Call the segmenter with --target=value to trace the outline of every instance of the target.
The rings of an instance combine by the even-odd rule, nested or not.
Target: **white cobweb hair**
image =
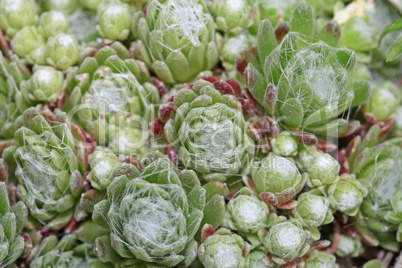
[[[203,43],[202,36],[206,30],[207,25],[210,21],[211,18],[209,14],[204,12],[204,7],[199,2],[199,0],[167,0],[165,1],[153,1],[152,3],[156,8],[159,11],[154,13],[157,15],[153,18],[155,30],[158,30],[165,34],[169,35],[169,32],[177,32],[180,39],[187,39],[192,46],[198,46]],[[172,47],[165,43],[161,44],[166,49],[170,51],[177,50],[184,50],[188,44],[185,43],[176,47]]]

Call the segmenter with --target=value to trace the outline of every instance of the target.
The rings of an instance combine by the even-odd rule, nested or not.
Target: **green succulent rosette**
[[[121,3],[116,3],[100,6],[97,17],[97,24],[96,28],[99,35],[104,38],[113,41],[124,41],[128,36],[130,32],[131,15],[129,11],[129,6],[125,4]]]
[[[202,221],[205,202],[205,191],[201,186],[195,173],[189,170],[177,171],[170,160],[163,156],[159,156],[142,169],[114,178],[107,190],[107,197],[96,205],[92,217],[95,223],[110,230],[110,234],[97,238],[95,242],[95,252],[101,261],[108,261],[113,258],[126,259],[136,259],[147,262],[172,267],[180,263],[184,266],[188,266],[195,258],[197,249],[197,244],[194,237]]]
[[[36,69],[32,75],[28,80],[25,80],[20,83],[20,91],[17,93],[16,98],[17,105],[20,112],[23,112],[30,107],[32,107],[40,103],[52,103],[56,102],[61,95],[64,89],[64,75],[52,67],[47,66],[43,66]]]
[[[88,43],[95,42],[98,36],[96,29],[96,15],[91,13],[86,12],[82,10],[78,10],[71,14],[67,16],[68,20],[70,34],[74,35],[76,39],[79,44],[84,45]]]
[[[54,10],[62,12],[66,14],[70,14],[77,10],[79,6],[78,0],[39,0],[38,3],[39,1],[40,8],[42,12],[50,11]]]
[[[16,166],[15,176],[17,180],[17,197],[27,205],[31,217],[36,220],[48,230],[58,230],[64,227],[73,217],[73,212],[80,195],[83,191],[83,179],[82,174],[87,170],[87,159],[92,147],[92,139],[78,126],[69,122],[66,114],[58,110],[54,113],[47,109],[30,107],[17,120],[18,129],[14,135],[15,145],[11,146],[4,150],[3,157],[10,166]]]
[[[64,71],[68,68],[74,65],[78,62],[79,58],[79,49],[78,44],[74,36],[64,33],[60,33],[55,36],[50,37],[47,42],[47,56],[46,60],[49,65],[61,70]]]
[[[36,24],[38,19],[38,14],[37,16],[38,9],[36,4],[34,0],[2,0],[0,3],[0,28],[6,33],[8,37],[12,37],[20,30],[26,26],[32,26]]]
[[[305,262],[305,267],[314,268],[336,268],[340,267],[336,263],[336,257],[333,255],[324,251],[317,251],[310,259]]]
[[[19,84],[22,80],[27,79],[31,72],[21,63],[15,55],[10,60],[6,60],[6,59],[0,51],[0,138],[5,139],[12,139],[14,135],[15,127],[15,122],[16,118],[20,115],[16,101],[16,97],[19,93]]]
[[[402,99],[402,92],[400,87],[391,81],[387,81],[379,85],[375,85],[373,88],[372,94],[364,105],[363,104],[362,110],[367,120],[372,122],[379,121],[384,121],[388,119],[394,115],[398,106]]]
[[[310,231],[311,236],[314,240],[318,240],[320,237],[320,232],[318,229],[320,226],[331,223],[334,218],[331,211],[330,206],[330,202],[328,198],[322,195],[320,190],[315,189],[308,192],[304,193],[299,196],[297,202],[297,206],[293,210],[293,214],[297,220],[299,220],[306,229]]]
[[[292,198],[298,193],[299,193],[306,183],[308,177],[307,173],[300,173],[294,161],[290,159],[276,155],[271,153],[259,162],[254,163],[251,173],[251,179],[254,185],[255,190],[264,201],[276,207],[282,205],[293,203]]]
[[[238,268],[245,267],[245,258],[250,250],[250,245],[244,241],[242,237],[233,233],[229,229],[221,228],[216,231],[212,226],[207,224],[202,228],[202,242],[198,251],[198,256],[205,268],[216,268],[220,267],[231,268]]]
[[[246,258],[246,263],[245,261],[246,267],[253,268],[263,268],[274,267],[269,265],[268,265],[265,260],[266,255],[267,253],[265,248],[261,246],[260,247],[253,249],[250,251]]]
[[[248,53],[243,60],[238,60],[237,70],[244,74],[249,90],[255,99],[265,108],[269,115],[275,118],[284,128],[294,131],[310,132],[318,135],[339,137],[349,134],[359,126],[357,121],[349,121],[347,110],[361,104],[367,99],[370,92],[370,82],[363,80],[356,80],[350,79],[349,74],[356,64],[356,57],[353,50],[331,47],[338,42],[339,35],[333,22],[330,22],[315,36],[313,14],[311,8],[306,2],[302,1],[294,11],[287,30],[284,25],[279,25],[275,31],[269,20],[260,21],[257,39],[257,53]]]
[[[115,43],[110,46],[106,46],[98,50],[94,57],[87,57],[78,69],[73,70],[68,76],[68,92],[63,105],[63,109],[69,112],[80,125],[93,136],[99,145],[109,146],[117,154],[130,154],[140,156],[148,153],[151,140],[148,125],[156,116],[156,110],[164,92],[159,92],[158,88],[151,83],[149,72],[144,63],[129,58],[127,49],[120,43]]]
[[[343,258],[350,256],[348,257],[357,257],[361,255],[364,251],[364,248],[360,238],[354,238],[346,235],[340,234],[339,238],[335,253],[338,257]]]
[[[245,174],[248,169],[251,160],[254,154],[255,144],[247,130],[247,126],[241,103],[237,98],[233,88],[230,84],[224,81],[217,81],[213,83],[200,79],[189,88],[183,88],[178,91],[172,101],[162,106],[159,110],[159,120],[166,123],[164,127],[164,134],[169,143],[177,149],[179,160],[185,167],[193,169],[208,181],[214,180],[225,181],[228,177]]]
[[[359,181],[357,181],[354,175],[344,174],[340,176],[338,181],[328,187],[328,190],[327,190],[332,209],[340,211],[350,216],[355,216],[358,212],[363,200],[367,195],[368,191]]]
[[[277,155],[287,157],[294,156],[297,154],[298,150],[298,143],[296,139],[290,133],[286,131],[282,131],[278,136],[272,139],[271,140],[272,151]]]
[[[171,84],[189,82],[197,76],[200,72],[214,68],[218,61],[219,54],[217,46],[215,42],[215,24],[211,15],[207,12],[207,8],[203,0],[154,0],[149,2],[147,9],[146,15],[141,11],[134,14],[132,20],[132,32],[137,40],[133,45],[135,56],[147,64],[156,74],[162,81]]]
[[[338,176],[340,169],[340,165],[330,154],[321,152],[319,151],[311,150],[307,149],[309,155],[306,162],[306,169],[309,176],[307,183],[311,187],[318,187],[326,185],[330,185],[334,183],[338,180]]]
[[[62,12],[52,10],[54,11],[45,12],[41,14],[39,21],[39,30],[44,38],[47,39],[50,37],[55,36],[60,33],[67,33],[69,29],[68,21],[67,18]]]
[[[310,250],[310,246],[307,242],[309,238],[309,232],[304,230],[299,222],[295,220],[287,220],[283,217],[279,217],[277,221],[268,230],[261,230],[258,234],[262,243],[268,251],[267,258],[268,263],[272,266],[279,265],[277,266],[284,265],[291,262],[300,257],[302,257]]]
[[[218,1],[209,2],[209,7],[211,14],[214,18],[217,29],[226,33],[237,35],[247,28],[252,25],[252,5],[250,0],[238,0],[234,1],[228,0],[216,0]]]
[[[24,253],[25,245],[25,237],[21,235],[22,230],[26,221],[28,214],[27,209],[23,202],[19,202],[14,205],[10,205],[10,201],[8,196],[8,192],[6,183],[0,180],[0,267],[7,267],[12,264]]]
[[[25,59],[29,64],[39,63],[40,64],[44,64],[45,53],[44,53],[45,41],[43,37],[36,26],[26,26],[17,32],[12,39],[10,43],[11,47],[15,53],[20,57]]]
[[[256,196],[247,188],[242,188],[227,204],[226,220],[226,224],[231,230],[235,230],[247,234],[256,234],[259,230],[263,229],[268,228],[270,224],[276,220],[276,214],[269,211],[269,208],[266,203],[261,200]]]

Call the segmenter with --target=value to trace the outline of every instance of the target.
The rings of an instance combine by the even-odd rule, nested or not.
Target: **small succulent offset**
[[[60,33],[67,33],[69,27],[67,18],[62,12],[52,10],[54,11],[45,12],[41,14],[39,21],[39,30],[44,38],[47,39],[52,36],[55,36]]]
[[[23,202],[20,201],[16,204],[11,206],[8,196],[8,192],[6,183],[0,180],[0,267],[7,267],[12,264],[23,254],[25,247],[25,240],[21,233],[27,218],[28,212],[26,207]]]
[[[47,42],[47,63],[52,66],[63,71],[77,63],[79,58],[79,51],[77,42],[74,36],[65,33],[61,33],[54,36],[50,37]]]
[[[231,232],[229,229],[221,228],[215,231],[211,225],[205,224],[202,230],[202,242],[198,251],[198,255],[205,268],[216,268],[220,267],[231,268],[240,268],[245,267],[245,258],[250,250],[250,245],[240,236]]]
[[[309,230],[313,239],[318,240],[320,237],[320,233],[317,228],[322,225],[328,224],[332,222],[334,218],[331,211],[330,206],[330,201],[325,197],[320,194],[321,190],[311,190],[311,191],[304,193],[299,196],[297,201],[297,205],[294,209],[294,214],[297,219],[302,222],[302,225],[308,230]]]
[[[259,236],[262,243],[266,248],[268,252],[268,261],[270,265],[283,265],[293,261],[297,258],[304,256],[310,250],[310,245],[307,243],[310,235],[309,232],[304,230],[299,222],[295,220],[287,220],[283,217],[280,217],[269,229],[268,231],[262,229],[259,233]]]
[[[359,238],[355,238],[345,235],[341,234],[339,238],[339,239],[335,253],[335,254],[341,258],[343,258],[348,256],[357,257],[364,252],[364,248],[360,239]]]
[[[119,258],[130,259],[137,259],[147,262],[155,263],[169,267],[181,264],[187,267],[196,256],[197,244],[194,237],[202,221],[205,202],[205,191],[201,186],[196,174],[192,171],[177,171],[170,160],[163,156],[158,157],[142,170],[134,169],[126,174],[115,178],[107,189],[107,197],[96,205],[92,217],[94,222],[110,230],[110,234],[98,238],[95,242],[95,251],[101,261],[108,261],[113,250],[118,254]]]
[[[327,189],[332,209],[340,211],[350,216],[355,216],[359,210],[360,206],[363,202],[363,198],[367,196],[368,190],[358,181],[356,179],[354,175],[344,174],[340,178]]]
[[[139,40],[134,44],[134,52],[137,58],[143,61],[155,72],[159,79],[167,83],[180,83],[189,82],[202,71],[209,70],[215,67],[218,61],[219,55],[217,46],[215,42],[215,25],[212,16],[207,12],[207,8],[203,0],[151,0],[148,5],[146,15],[141,11],[134,14],[132,20],[132,30],[134,37]]]
[[[249,27],[253,22],[251,18],[252,8],[251,4],[249,0],[218,0],[209,3],[211,3],[210,7],[211,13],[214,18],[217,29],[222,31],[228,33],[236,35],[240,34],[243,30]]]
[[[259,163],[255,163],[252,168],[251,177],[253,183],[256,191],[263,200],[273,206],[285,207],[290,208],[295,205],[291,199],[298,193],[299,193],[304,186],[308,178],[307,173],[301,174],[293,160],[273,154],[271,153]]]
[[[26,58],[28,62],[32,64],[37,62],[33,59],[35,59],[35,55],[38,51],[41,52],[41,49],[44,45],[45,41],[43,37],[36,26],[26,26],[17,32],[12,39],[10,43],[13,50],[19,57]]]
[[[227,225],[233,230],[248,234],[256,234],[260,230],[268,227],[276,219],[277,215],[269,211],[269,208],[266,203],[261,200],[256,196],[247,188],[243,188],[242,190],[231,199],[227,205]]]
[[[24,112],[27,108],[34,106],[39,103],[53,103],[59,98],[63,91],[64,87],[64,78],[63,74],[52,67],[45,66],[37,68],[29,79],[25,80],[20,83],[20,92],[17,93],[16,98],[17,105],[20,111],[20,112]]]
[[[38,109],[31,107],[24,111],[21,117],[17,119],[19,127],[14,136],[16,144],[7,148],[3,153],[3,157],[10,166],[16,166],[15,176],[18,180],[17,191],[18,198],[24,202],[29,210],[30,216],[38,221],[48,229],[53,230],[58,230],[66,226],[73,217],[74,208],[83,190],[83,179],[82,174],[87,170],[87,160],[92,140],[79,126],[69,123],[65,113],[56,110],[54,113],[47,109]]]
[[[159,120],[166,123],[164,127],[164,133],[169,143],[177,148],[179,158],[184,166],[196,170],[206,181],[215,180],[224,181],[231,176],[243,174],[248,167],[254,154],[254,142],[247,130],[245,117],[242,111],[242,104],[235,96],[242,93],[233,91],[241,87],[236,83],[233,87],[225,81],[217,81],[213,83],[201,79],[193,84],[179,90],[171,102],[164,105],[159,109]]]
[[[129,7],[125,4],[121,3],[117,4],[112,4],[101,6],[99,9],[97,21],[98,23],[96,27],[98,32],[100,36],[108,40],[115,41],[121,41],[125,40],[128,36],[130,32],[131,16],[129,12]]]

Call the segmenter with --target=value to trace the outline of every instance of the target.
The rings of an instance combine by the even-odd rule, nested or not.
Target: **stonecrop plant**
[[[401,268],[402,261],[402,4],[395,0],[40,0],[0,0],[0,268],[163,268],[168,267],[211,268]]]

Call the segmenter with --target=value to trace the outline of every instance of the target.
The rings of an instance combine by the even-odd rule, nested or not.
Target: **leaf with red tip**
[[[165,150],[165,155],[167,155],[170,160],[177,166],[179,162],[179,159],[178,152],[175,147],[171,146],[173,145],[168,145],[166,149]]]
[[[336,144],[329,142],[319,142],[314,146],[319,150],[321,150],[325,152],[331,152],[337,150],[338,146]]]
[[[282,209],[287,209],[287,210],[295,208],[297,205],[297,201],[291,200],[289,201],[288,201],[277,206],[277,208]]]
[[[218,80],[218,81],[213,82],[214,87],[223,94],[226,94],[235,95],[234,89],[232,88],[230,84],[222,80]]]
[[[318,140],[316,136],[314,134],[306,132],[300,132],[296,134],[295,137],[299,142],[305,145],[313,145],[317,144]]]
[[[273,193],[263,192],[265,193],[261,193],[260,196],[263,201],[274,206],[275,207],[277,207],[279,202],[278,201],[278,200],[274,194]]]
[[[289,24],[290,23],[282,21],[284,22],[279,22],[275,29],[275,36],[277,41],[280,42],[282,42],[281,41],[285,35],[289,32],[290,28]]]
[[[211,83],[213,83],[217,81],[218,80],[214,77],[209,75],[206,75],[202,77],[202,79],[207,81]]]
[[[159,109],[159,118],[162,122],[166,123],[168,120],[172,115],[176,108],[173,102],[168,102],[168,103],[161,105]]]
[[[150,132],[155,135],[157,136],[161,136],[162,132],[163,132],[164,124],[160,119],[157,119],[150,123]]]
[[[165,95],[168,91],[164,83],[158,79],[153,77],[151,80],[151,82],[158,90],[159,94],[161,97]]]
[[[274,112],[278,94],[278,90],[276,86],[272,84],[268,84],[265,94],[264,99],[264,105],[267,109],[268,113],[272,115]]]
[[[249,177],[245,176],[244,175],[242,179],[245,185],[254,192],[255,192],[255,187],[252,181]]]
[[[201,242],[203,243],[207,238],[215,233],[215,230],[212,225],[208,224],[205,224],[203,228],[202,227],[201,236]]]

